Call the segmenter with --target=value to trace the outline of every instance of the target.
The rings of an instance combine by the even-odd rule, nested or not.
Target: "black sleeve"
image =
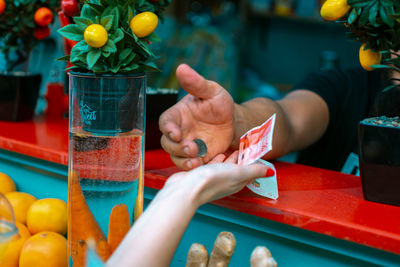
[[[328,71],[323,71],[311,73],[307,75],[305,79],[296,85],[293,90],[305,89],[314,92],[320,96],[321,96],[328,106],[330,123],[335,122],[337,118],[336,116],[340,110],[340,105],[344,103],[341,100],[344,96],[348,94],[351,89],[349,87],[349,83],[351,79],[349,79],[349,74],[339,70],[330,70]]]

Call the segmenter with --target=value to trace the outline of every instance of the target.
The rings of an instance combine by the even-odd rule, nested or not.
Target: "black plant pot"
[[[359,155],[360,173],[362,184],[363,193],[366,200],[400,206],[400,128],[372,124],[365,121],[359,122]]]
[[[23,72],[8,72],[6,73],[0,73],[0,120],[9,121],[18,121],[29,120],[33,118],[39,95],[41,80],[41,74],[34,74]]]
[[[160,140],[162,135],[161,131],[159,129],[159,118],[162,113],[177,102],[178,94],[178,90],[162,89],[154,89],[150,88],[147,90],[146,103],[146,132],[145,149],[148,150],[157,149],[161,148]]]

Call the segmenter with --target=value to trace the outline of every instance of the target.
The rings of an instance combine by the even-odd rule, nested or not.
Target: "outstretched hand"
[[[181,86],[188,94],[180,101],[161,115],[159,122],[159,126],[162,133],[161,144],[165,151],[169,153],[173,162],[179,167],[185,170],[192,169],[201,165],[207,163],[217,155],[226,151],[229,147],[232,141],[234,133],[233,123],[234,113],[234,101],[228,92],[218,84],[212,81],[207,80],[200,75],[187,65],[182,64],[177,69],[176,74]],[[200,139],[204,141],[208,148],[208,153],[203,157],[198,157],[198,150],[197,145],[192,141],[195,139]]]

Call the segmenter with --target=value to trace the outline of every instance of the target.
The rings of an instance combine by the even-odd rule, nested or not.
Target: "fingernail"
[[[186,148],[185,146],[183,150],[186,155],[189,155],[189,147],[186,146]]]
[[[191,161],[187,161],[186,164],[187,168],[192,169],[192,165]]]
[[[168,135],[170,139],[174,139],[174,134],[171,132],[169,132]]]
[[[267,172],[266,173],[266,177],[270,177],[275,175],[275,171],[272,169],[268,168]]]

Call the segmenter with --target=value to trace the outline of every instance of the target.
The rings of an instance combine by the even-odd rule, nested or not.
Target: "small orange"
[[[53,16],[52,12],[49,8],[45,7],[40,7],[42,8],[37,9],[34,15],[34,20],[37,25],[44,27],[50,24],[53,20]]]
[[[1,15],[4,11],[6,7],[6,5],[5,0],[0,0],[0,13]]]
[[[44,231],[53,231],[59,233],[63,235],[67,233],[67,228],[68,214],[67,203],[60,199],[50,198],[45,199],[41,199],[34,202],[28,211],[27,216],[27,224],[29,231],[33,234]]]
[[[50,34],[50,28],[48,27],[38,27],[34,29],[34,34],[33,32],[34,37],[38,40],[41,40],[47,38]]]
[[[11,192],[16,191],[16,186],[14,182],[11,178],[11,177],[4,173],[1,173],[0,171],[0,193],[5,194]],[[1,1],[3,0],[0,0]]]
[[[18,222],[16,222],[16,226],[18,229],[19,234],[12,238],[7,247],[4,255],[3,260],[0,265],[2,267],[18,267],[20,253],[25,242],[31,235],[26,226]]]
[[[359,52],[359,57],[360,63],[365,70],[370,71],[374,70],[375,69],[370,66],[380,64],[381,60],[381,53],[377,52],[374,52],[370,49],[368,49],[364,50],[364,49],[366,45],[365,43],[360,47]]]
[[[68,267],[67,241],[65,237],[57,233],[49,231],[45,231],[36,234],[30,237],[25,243],[21,251],[20,256],[19,263],[19,267],[54,267]]]
[[[132,19],[130,22],[130,27],[132,31],[137,37],[142,38],[147,36],[154,32],[158,24],[158,16],[152,12],[146,11],[148,12],[143,12],[138,14],[134,17]]]
[[[331,21],[337,20],[344,16],[350,10],[351,6],[347,4],[347,0],[326,0],[322,6],[320,12],[321,17],[326,20]]]
[[[95,48],[99,48],[102,47],[107,43],[108,39],[108,34],[104,27],[105,26],[103,26],[99,24],[92,24],[86,28],[84,32],[84,39],[88,45]]]
[[[30,207],[37,199],[33,196],[27,193],[21,192],[10,192],[6,194],[5,195],[5,196],[8,200],[13,208],[15,217],[15,220],[23,224],[27,223],[26,222],[27,214],[28,210]]]

